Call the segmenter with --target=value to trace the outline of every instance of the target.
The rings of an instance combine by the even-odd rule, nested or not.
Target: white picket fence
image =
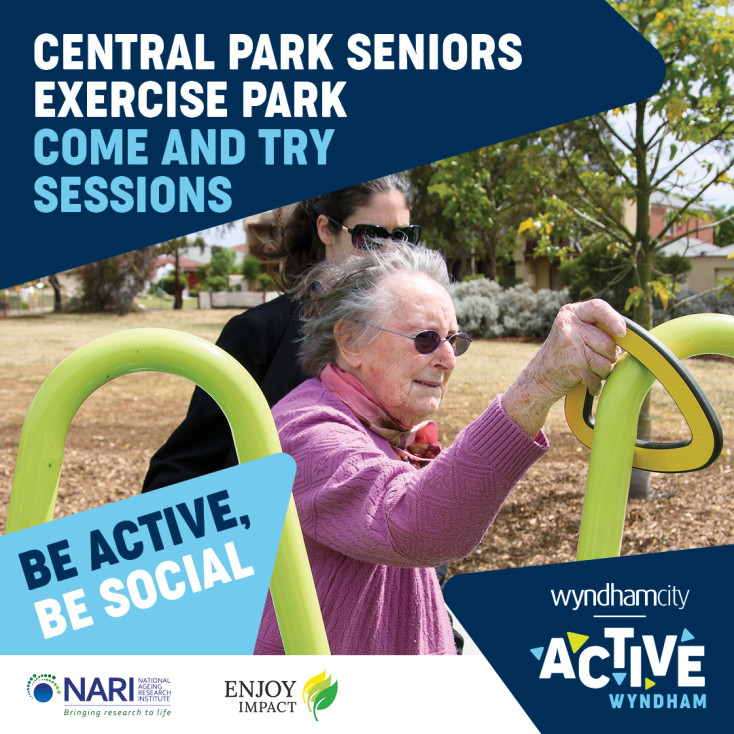
[[[238,308],[243,309],[253,307],[277,297],[278,293],[274,291],[263,292],[243,291],[226,291],[216,292],[200,291],[198,294],[198,309],[226,308]]]

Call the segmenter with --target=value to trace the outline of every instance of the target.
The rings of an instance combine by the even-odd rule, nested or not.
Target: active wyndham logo
[[[604,619],[603,627],[588,622],[596,631],[582,629],[578,619],[569,626],[574,630],[553,636],[542,646],[530,648],[530,653],[539,662],[538,676],[540,680],[565,680],[592,690],[605,691],[611,709],[705,709],[707,705],[705,687],[704,662],[705,648],[688,628],[667,623],[664,634],[651,629],[652,623],[644,612],[650,607],[667,607],[679,612],[684,609],[690,593],[670,586],[662,589],[619,589],[609,583],[601,589],[565,590],[550,590],[554,607],[567,607],[571,613],[582,608],[593,608],[593,619]],[[610,607],[637,607],[622,610],[629,613],[611,613]]]
[[[62,693],[56,681],[56,676],[46,673],[42,674],[34,674],[28,679],[27,686],[27,690],[29,697],[41,703],[47,703],[53,697],[54,693],[58,694]]]
[[[225,698],[238,698],[238,713],[253,714],[294,714],[298,708],[299,702],[294,694],[296,680],[225,680]],[[302,701],[317,722],[319,719],[318,714],[331,706],[336,698],[338,687],[338,681],[334,681],[323,672],[307,680],[302,689]]]

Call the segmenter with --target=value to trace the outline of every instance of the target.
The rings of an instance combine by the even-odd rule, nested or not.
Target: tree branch
[[[723,284],[719,284],[678,301],[668,310],[666,312],[666,316],[670,315],[674,311],[681,306],[685,304],[709,294],[724,291],[725,285]]]
[[[610,125],[610,124],[604,115],[598,115],[594,117],[596,117],[602,122],[614,138],[618,140],[623,147],[630,151],[630,153],[634,152],[635,146],[629,143],[622,138],[618,133],[614,127]]]
[[[620,177],[623,178],[628,185],[634,186],[634,184],[611,154],[601,135],[600,131],[597,127],[593,116],[590,120],[592,125],[592,129],[600,146],[605,158],[611,165]]]
[[[701,150],[723,136],[730,128],[734,127],[734,119],[728,122],[718,131],[716,135],[707,139],[696,147],[682,158],[674,163],[670,170],[656,181],[652,181],[653,188],[658,187],[669,176],[671,172],[678,168],[691,158],[696,156]],[[728,170],[729,166],[723,170]],[[722,171],[719,171],[719,176]]]
[[[716,184],[719,177],[734,166],[734,159],[733,158],[724,169],[717,169],[716,173],[707,184],[702,187],[694,196],[690,197],[683,207],[676,209],[675,213],[664,227],[662,231],[658,234],[657,239],[662,241],[667,233],[673,229],[675,225],[682,221],[683,216],[694,204],[698,204],[703,194],[712,186]],[[708,228],[708,224],[703,226],[695,228],[694,232]],[[679,237],[674,239],[681,239]]]

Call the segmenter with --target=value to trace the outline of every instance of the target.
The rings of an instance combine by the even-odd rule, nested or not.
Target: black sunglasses
[[[351,235],[352,244],[356,249],[369,251],[379,249],[380,245],[374,241],[380,239],[389,239],[397,241],[406,241],[413,245],[418,244],[422,228],[418,225],[410,225],[396,228],[392,233],[382,226],[367,224],[357,224],[350,228],[327,215],[325,215],[330,222],[339,227]]]
[[[365,325],[377,329],[412,339],[416,350],[421,354],[430,354],[437,350],[443,341],[447,341],[452,347],[455,356],[459,356],[465,353],[468,349],[473,339],[465,332],[458,332],[445,338],[441,337],[439,333],[433,330],[427,330],[421,331],[413,336],[386,329],[372,324],[366,323]]]

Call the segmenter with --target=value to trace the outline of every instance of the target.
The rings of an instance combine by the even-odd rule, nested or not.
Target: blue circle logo
[[[29,679],[27,683],[27,690],[29,697],[41,703],[45,703],[51,700],[55,692],[60,694],[60,690],[56,682],[56,676],[49,674],[33,674]]]

